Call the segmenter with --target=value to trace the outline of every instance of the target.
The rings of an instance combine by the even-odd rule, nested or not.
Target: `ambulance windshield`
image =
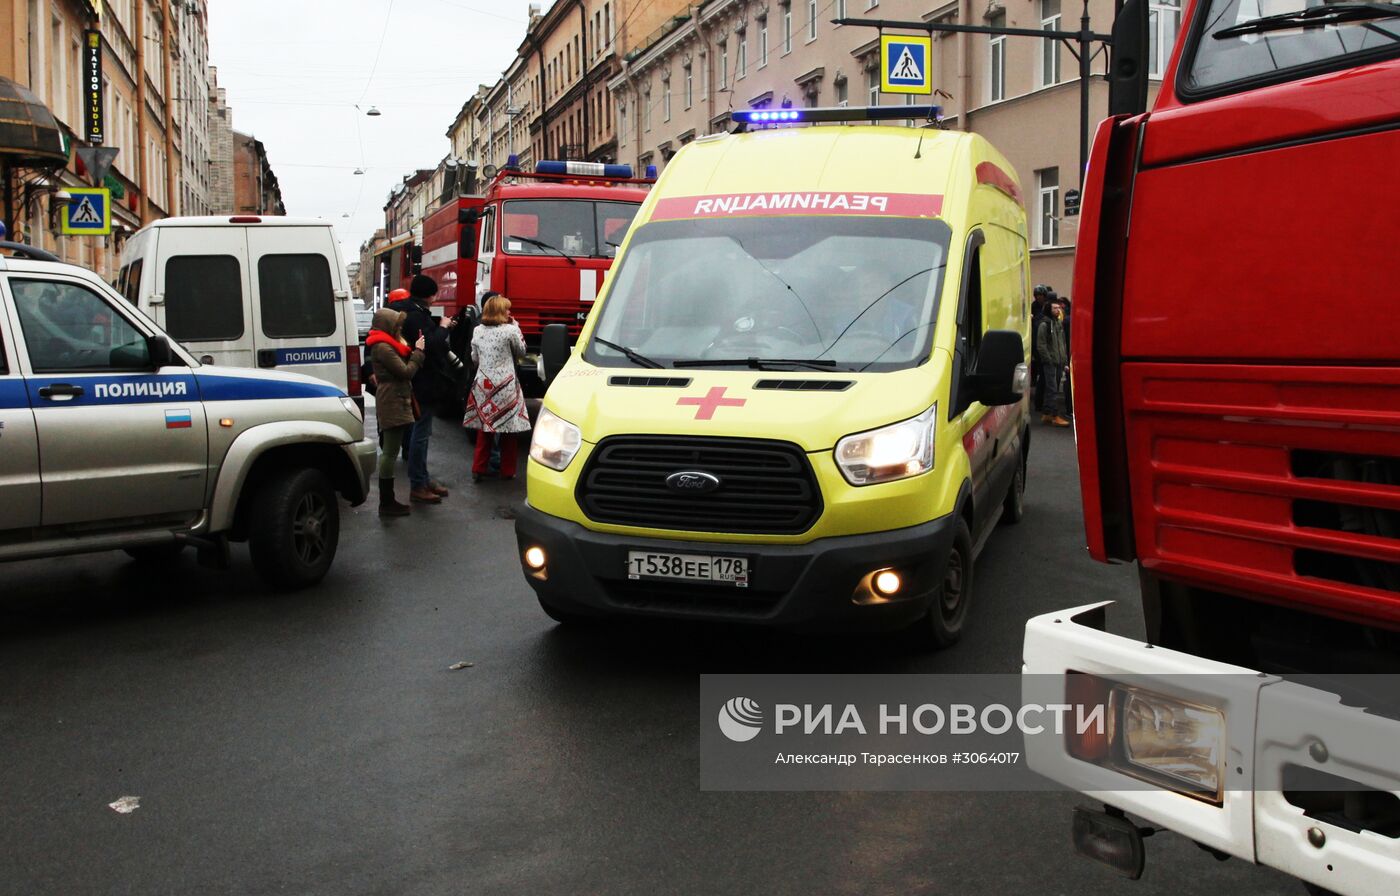
[[[819,216],[733,217],[652,222],[638,229],[615,273],[613,287],[601,310],[595,335],[665,366],[699,367],[747,358],[774,366],[882,371],[915,367],[928,357],[950,235],[947,225],[935,219],[827,215]],[[602,366],[628,366],[636,362],[597,341],[589,344],[586,358]]]

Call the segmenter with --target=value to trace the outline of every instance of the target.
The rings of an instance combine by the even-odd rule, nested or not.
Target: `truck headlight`
[[[562,471],[567,467],[577,453],[581,444],[581,432],[577,426],[557,416],[546,408],[541,408],[531,439],[529,458],[553,470]]]
[[[835,450],[835,459],[844,477],[853,485],[859,486],[903,479],[933,470],[937,412],[937,403],[917,417],[876,429],[847,436],[838,441]]]
[[[1219,804],[1222,794],[1226,733],[1224,713],[1220,709],[1171,696],[1145,688],[1126,685],[1093,675],[1071,671],[1066,677],[1068,703],[1078,708],[1080,717],[1096,717],[1101,723],[1066,732],[1068,754],[1085,762],[1107,768],[1172,791]]]
[[[1121,759],[1126,764],[1184,785],[1187,790],[1214,797],[1219,795],[1225,731],[1223,715],[1219,710],[1186,702],[1144,689],[1121,686],[1114,688],[1114,719],[1111,724],[1122,752]]]

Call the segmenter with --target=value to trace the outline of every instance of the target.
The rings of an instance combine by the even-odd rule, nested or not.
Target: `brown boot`
[[[1055,416],[1050,423],[1057,427],[1068,427],[1072,425],[1070,421],[1061,416]]]
[[[394,492],[394,479],[379,479],[379,492],[380,496],[379,515],[395,517],[409,515],[412,508],[408,505],[397,502]]]
[[[1053,419],[1052,415],[1047,413],[1042,413],[1040,419],[1042,424],[1051,424]]]
[[[430,504],[439,504],[442,500],[440,496],[427,486],[412,488],[409,495],[411,502]]]
[[[446,497],[450,495],[450,490],[436,480],[430,480],[427,489],[440,497]]]

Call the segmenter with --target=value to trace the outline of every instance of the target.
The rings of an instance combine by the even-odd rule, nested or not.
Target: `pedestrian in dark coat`
[[[1050,316],[1041,321],[1036,333],[1036,346],[1041,358],[1043,374],[1046,379],[1046,403],[1042,413],[1042,422],[1064,427],[1070,426],[1070,422],[1065,416],[1064,398],[1069,357],[1063,321],[1064,311],[1060,302],[1050,302]]]
[[[404,339],[415,344],[420,336],[424,339],[424,362],[413,378],[413,391],[423,412],[413,427],[408,458],[408,468],[410,483],[410,501],[435,504],[451,493],[445,486],[431,477],[428,468],[428,453],[433,421],[433,409],[450,395],[449,381],[444,371],[452,365],[448,334],[456,322],[451,319],[443,326],[433,316],[429,302],[439,289],[434,279],[419,273],[410,283],[408,299],[392,303],[389,307],[405,314]]]
[[[394,465],[404,440],[408,437],[415,423],[415,401],[412,389],[412,379],[421,368],[424,358],[424,337],[419,335],[411,349],[401,336],[406,315],[388,308],[381,308],[375,312],[366,342],[376,383],[375,400],[376,415],[382,435],[382,444],[378,464],[380,498],[379,513],[385,516],[401,516],[410,513],[410,506],[397,501],[394,492]]]

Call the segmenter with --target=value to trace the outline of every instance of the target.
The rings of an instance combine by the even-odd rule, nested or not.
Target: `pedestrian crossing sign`
[[[933,93],[930,68],[932,38],[927,36],[882,35],[881,40],[881,91],[887,93],[928,95]]]
[[[111,233],[111,210],[110,193],[107,188],[68,188],[67,191],[71,196],[61,221],[61,233],[69,235],[106,235]]]

